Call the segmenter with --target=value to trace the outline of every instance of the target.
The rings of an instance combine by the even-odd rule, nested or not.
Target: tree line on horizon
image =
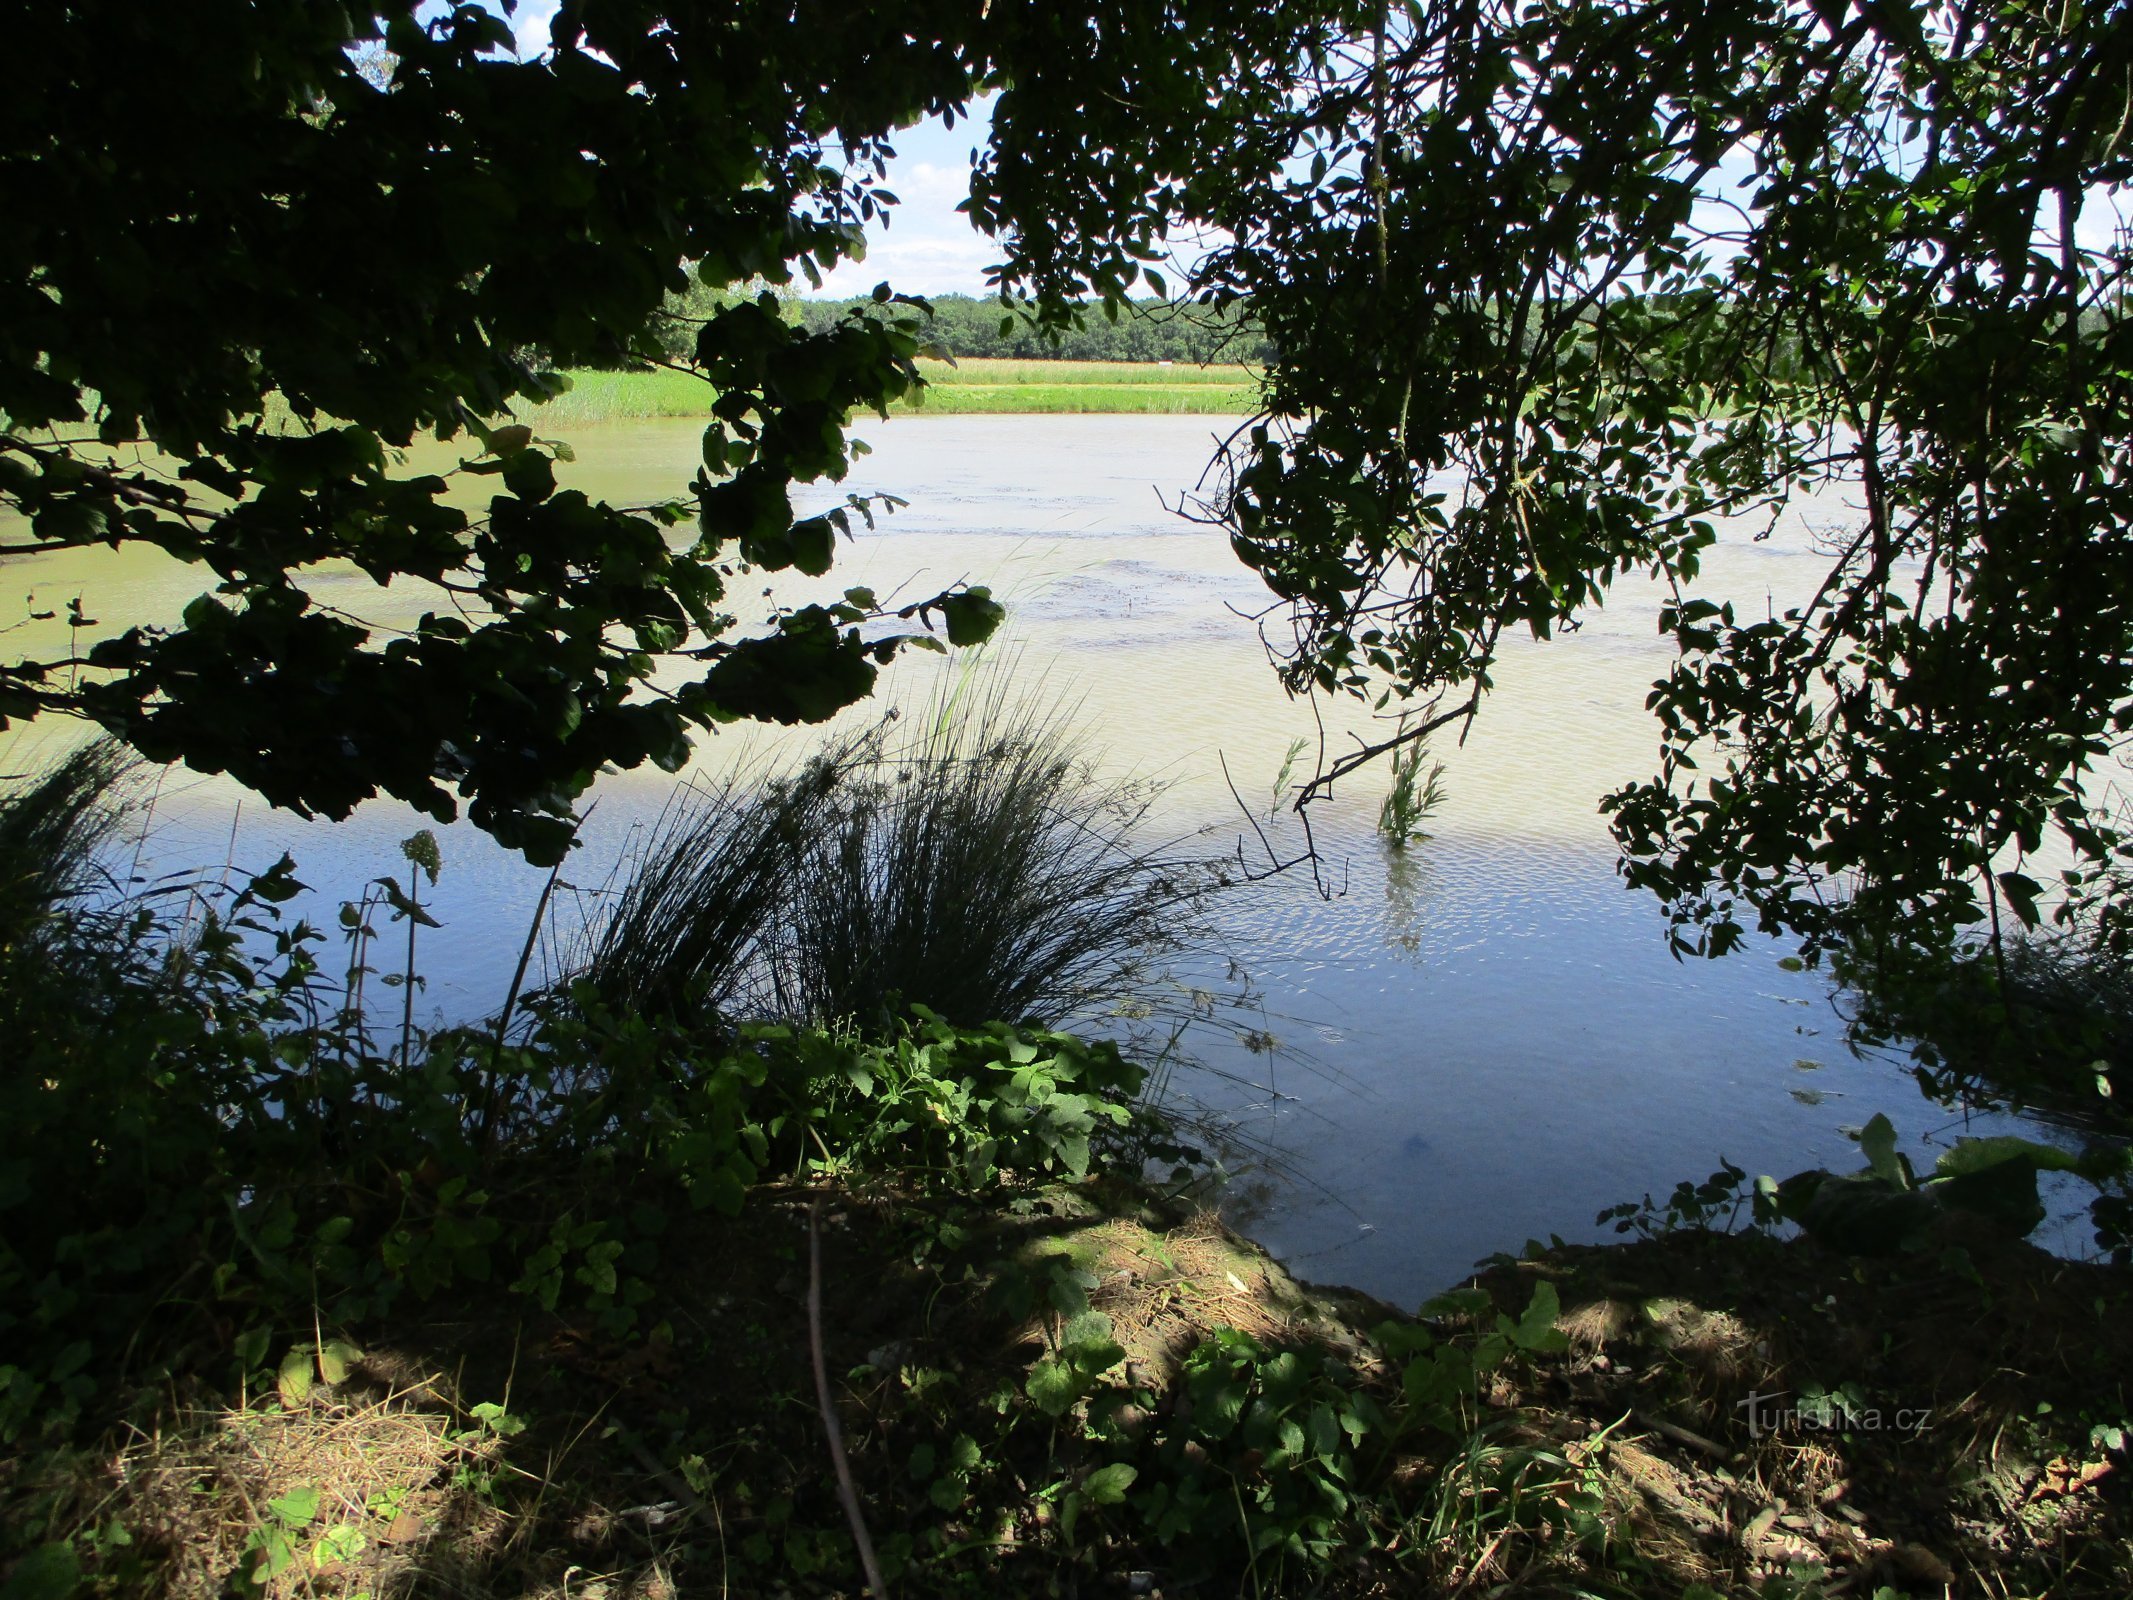
[[[924,297],[923,336],[931,347],[954,359],[1053,360],[1132,363],[1168,362],[1193,366],[1226,363],[1262,364],[1274,358],[1274,346],[1244,304],[1216,307],[1143,296],[1121,303],[1114,316],[1092,307],[1070,325],[1047,331],[1025,316],[1015,316],[995,298],[947,294]],[[688,292],[667,297],[660,338],[670,359],[687,361],[694,353],[696,332],[708,318],[743,296],[692,281]],[[909,316],[910,301],[882,303],[867,295],[830,299],[800,298],[788,292],[775,295],[782,317],[809,334],[822,334],[852,315]]]

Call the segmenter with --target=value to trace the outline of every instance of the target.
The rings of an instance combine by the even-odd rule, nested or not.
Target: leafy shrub
[[[760,1025],[744,1030],[743,1042],[762,1056],[767,1100],[781,1108],[763,1121],[767,1135],[792,1142],[797,1164],[820,1170],[894,1171],[972,1192],[993,1185],[1004,1172],[1082,1177],[1106,1137],[1128,1129],[1145,1073],[1109,1043],[1000,1023],[961,1029],[921,1006],[883,1039],[870,1040],[853,1032]]]
[[[1386,1417],[1344,1368],[1314,1349],[1272,1349],[1240,1330],[1224,1328],[1189,1354],[1182,1368],[1178,1427],[1165,1431],[1139,1476],[1144,1486],[1133,1502],[1154,1538],[1208,1564],[1234,1565],[1240,1551],[1247,1569],[1269,1582],[1286,1562],[1321,1568],[1357,1535],[1361,1499],[1367,1487],[1357,1452],[1368,1436],[1386,1429]]]
[[[499,1285],[546,1308],[579,1307],[614,1334],[629,1331],[650,1294],[666,1214],[695,1205],[735,1212],[774,1153],[809,1171],[887,1170],[967,1189],[1017,1173],[1086,1173],[1109,1135],[1127,1127],[1142,1074],[1111,1046],[1000,1024],[961,1030],[926,1012],[876,1038],[764,1023],[722,1037],[655,1007],[610,1004],[589,981],[535,1000],[513,1041],[488,1028],[448,1029],[387,1052],[373,1048],[351,995],[372,937],[368,905],[347,908],[351,979],[330,982],[319,958],[326,936],[286,908],[303,890],[288,859],[225,892],[204,888],[175,923],[138,904],[122,913],[56,907],[38,937],[70,942],[65,1005],[26,980],[0,986],[11,1020],[37,1015],[0,1079],[0,1117],[12,1134],[0,1175],[0,1440],[67,1431],[132,1388],[177,1370],[256,1375],[289,1334],[468,1285]]]

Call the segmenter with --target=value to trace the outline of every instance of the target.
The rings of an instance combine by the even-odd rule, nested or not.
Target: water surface
[[[1389,851],[1372,827],[1388,780],[1370,770],[1313,810],[1322,868],[1240,888],[1218,909],[1218,950],[1180,975],[1217,996],[1217,1026],[1201,1030],[1178,1090],[1221,1110],[1260,1158],[1230,1192],[1243,1221],[1300,1272],[1411,1304],[1453,1281],[1479,1257],[1538,1236],[1593,1237],[1597,1209],[1705,1175],[1725,1156],[1752,1173],[1858,1164],[1844,1130],[1886,1111],[1910,1148],[2005,1124],[1952,1125],[1894,1063],[1853,1059],[1824,980],[1778,967],[1783,948],[1760,941],[1715,964],[1674,961],[1656,903],[1621,886],[1597,798],[1653,770],[1657,740],[1642,700],[1667,663],[1652,586],[1628,584],[1573,635],[1508,647],[1497,691],[1462,746],[1440,737],[1447,798],[1424,845]],[[1274,778],[1291,743],[1385,734],[1354,706],[1295,703],[1275,683],[1256,622],[1268,597],[1216,532],[1166,509],[1197,481],[1227,423],[1197,416],[917,417],[861,428],[874,450],[836,491],[889,492],[910,503],[844,548],[828,581],[775,585],[781,600],[862,584],[917,599],[959,579],[988,584],[1009,602],[1017,679],[1070,702],[1110,771],[1167,781],[1154,825],[1186,849],[1262,851],[1231,783],[1281,852],[1300,842],[1293,821],[1270,815]],[[222,783],[177,776],[164,783],[144,870],[228,859],[256,869],[287,848],[328,903],[397,865],[396,841],[423,822],[382,802],[337,828],[270,812]],[[508,983],[543,876],[462,825],[447,830],[436,934],[424,933],[425,1007],[453,1019],[492,1010]],[[1796,603],[1825,570],[1815,545],[1853,515],[1833,492],[1725,529],[1703,587],[1750,610]],[[132,550],[9,562],[12,591],[46,607],[78,593],[102,622],[170,620],[209,583],[201,571]],[[663,422],[578,429],[564,483],[625,503],[679,493],[698,459],[695,425]],[[606,781],[562,897],[565,908],[595,893],[630,837],[667,799],[665,776],[632,774]],[[408,625],[428,601],[348,574],[323,591],[335,603],[382,625]],[[711,738],[699,762],[708,771],[804,749],[820,731]],[[918,657],[885,675],[882,699],[921,701],[937,686],[935,658]],[[2077,1247],[2085,1231],[2070,1221],[2045,1241]]]

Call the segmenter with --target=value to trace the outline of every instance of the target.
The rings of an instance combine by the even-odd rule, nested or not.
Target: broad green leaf
[[[1082,1491],[1093,1505],[1114,1505],[1122,1503],[1128,1491],[1137,1479],[1138,1469],[1131,1464],[1115,1463],[1097,1469],[1089,1474],[1082,1484]]]
[[[1082,1378],[1070,1363],[1048,1356],[1039,1360],[1032,1368],[1026,1386],[1030,1399],[1046,1414],[1055,1417],[1061,1416],[1072,1407],[1082,1391]]]
[[[342,1339],[332,1339],[319,1346],[318,1357],[319,1376],[329,1385],[338,1385],[345,1382],[351,1367],[362,1359],[362,1352],[350,1342]]]
[[[266,1509],[284,1528],[294,1529],[305,1527],[317,1517],[321,1499],[320,1491],[314,1486],[303,1485],[294,1487],[267,1502]]]
[[[278,1392],[283,1406],[293,1410],[306,1405],[314,1386],[314,1349],[308,1345],[300,1345],[290,1349],[280,1363],[276,1378]]]

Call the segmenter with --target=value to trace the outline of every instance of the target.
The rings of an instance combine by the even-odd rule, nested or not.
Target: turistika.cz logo
[[[1750,1438],[1758,1440],[1766,1435],[1803,1432],[1850,1433],[1893,1433],[1910,1439],[1931,1429],[1931,1409],[1919,1407],[1886,1408],[1872,1405],[1848,1386],[1835,1391],[1751,1393],[1735,1405],[1745,1418]]]

